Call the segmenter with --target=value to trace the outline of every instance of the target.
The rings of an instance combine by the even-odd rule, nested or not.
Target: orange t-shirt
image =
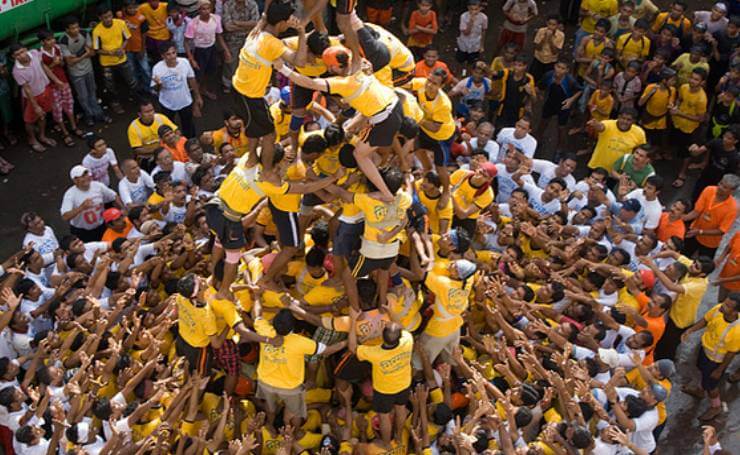
[[[450,71],[447,65],[443,62],[438,60],[432,67],[427,66],[423,59],[416,63],[414,77],[425,78],[429,76],[435,69],[439,68],[443,68],[448,74],[447,83],[451,82],[452,76]]]
[[[726,261],[720,273],[720,278],[726,278],[740,275],[740,232],[736,232],[728,244],[729,252]],[[722,284],[723,287],[733,291],[740,291],[740,280],[736,281],[728,282]]]
[[[412,12],[409,21],[409,29],[411,29],[418,25],[425,28],[431,26],[434,30],[438,30],[438,26],[436,12],[429,10],[425,16],[418,9]],[[417,32],[415,33],[411,33],[407,44],[410,47],[425,47],[432,43],[435,34],[433,34],[422,32]]]
[[[691,229],[701,230],[720,229],[723,233],[727,233],[733,225],[737,211],[737,203],[732,195],[723,201],[719,202],[715,201],[717,186],[708,186],[702,192],[694,208],[700,215],[691,223]],[[700,244],[710,248],[717,248],[721,242],[722,236],[720,235],[711,236],[697,235],[696,239]]]
[[[645,330],[647,330],[653,335],[653,344],[645,350],[646,354],[643,360],[643,365],[649,365],[653,363],[653,356],[655,347],[657,343],[663,335],[666,325],[665,316],[664,314],[657,317],[653,317],[649,316],[647,306],[649,299],[643,292],[636,297],[636,299],[640,305],[640,313],[647,323]]]
[[[174,148],[169,146],[162,141],[159,143],[162,147],[171,152],[174,161],[179,161],[185,163],[189,162],[189,158],[186,152],[185,146],[187,139],[181,136],[177,142]]]
[[[142,13],[138,12],[132,16],[125,15],[122,11],[117,13],[117,17],[125,22],[131,35],[127,42],[126,51],[131,52],[142,52],[144,49],[143,35],[141,30],[143,22],[146,22],[146,18]]]
[[[128,234],[133,227],[133,225],[128,218],[124,218],[126,226],[122,232],[118,232],[111,229],[107,228],[104,233],[101,240],[105,242],[110,243],[119,238],[126,238]]]
[[[674,236],[684,239],[686,230],[685,224],[683,220],[679,219],[675,221],[670,220],[668,212],[662,212],[660,219],[659,224],[656,230],[657,237],[660,241],[665,243],[667,240]]]

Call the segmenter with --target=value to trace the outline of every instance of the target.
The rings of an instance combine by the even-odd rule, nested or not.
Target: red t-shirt
[[[63,65],[58,65],[52,68],[50,68],[55,58],[57,57],[63,61],[61,50],[57,45],[54,45],[50,52],[41,47],[40,50],[41,55],[43,64],[49,67],[55,76],[62,82],[67,83],[68,81]]]

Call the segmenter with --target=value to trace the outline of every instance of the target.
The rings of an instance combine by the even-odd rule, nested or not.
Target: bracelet
[[[285,66],[282,66],[278,71],[282,74],[287,77],[290,77],[293,72],[289,67]]]

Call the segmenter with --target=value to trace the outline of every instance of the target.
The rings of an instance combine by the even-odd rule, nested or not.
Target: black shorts
[[[335,256],[349,257],[354,252],[360,249],[361,242],[361,238],[364,231],[364,221],[353,224],[347,223],[340,220],[334,237],[332,253]]]
[[[719,385],[722,378],[714,379],[710,375],[722,364],[711,361],[706,355],[703,346],[699,351],[699,353],[696,364],[701,373],[701,387],[706,391],[710,391],[716,389]]]
[[[410,387],[394,394],[385,394],[373,389],[372,406],[373,411],[380,413],[388,413],[392,411],[395,406],[405,406],[409,400],[410,392]]]
[[[420,129],[418,137],[418,149],[431,150],[434,154],[434,162],[435,166],[446,166],[450,163],[451,151],[452,137],[444,141],[434,139],[427,135],[424,131]]]
[[[377,71],[389,64],[391,60],[391,55],[388,48],[380,39],[380,37],[375,30],[374,30],[366,26],[357,31],[358,39],[363,51],[365,57],[371,64],[374,71]]]
[[[379,123],[371,126],[363,139],[373,147],[388,147],[392,145],[394,137],[399,130],[403,119],[403,107],[401,102],[398,101],[390,114],[386,119]]]
[[[273,221],[278,230],[278,238],[281,247],[297,247],[301,242],[299,224],[299,214],[297,213],[283,211],[275,207],[271,202],[267,202],[272,215]]]
[[[265,98],[251,98],[240,95],[241,103],[237,103],[238,108],[246,126],[246,136],[249,138],[260,138],[275,133],[274,124]]]
[[[300,86],[291,82],[290,86],[291,88],[291,107],[293,110],[298,109],[306,109],[310,105],[313,100],[314,91],[310,89]]]
[[[549,109],[548,110],[547,105],[543,110],[542,114],[542,118],[545,119],[555,116],[557,116],[557,120],[558,126],[567,126],[570,118],[571,110],[563,110],[559,108]]]
[[[689,147],[694,143],[695,131],[691,133],[686,133],[674,127],[671,133],[671,142],[676,151],[676,157],[684,159],[690,158],[691,156],[688,150]]]
[[[467,52],[456,50],[456,59],[459,63],[463,64],[467,63],[471,65],[478,61],[480,56],[480,52]]]
[[[349,260],[349,265],[352,272],[352,276],[356,278],[367,276],[367,275],[376,270],[389,270],[391,266],[396,260],[396,256],[380,259],[373,259],[367,258],[359,253],[353,256]]]
[[[356,6],[357,2],[356,0],[336,0],[336,4],[335,11],[338,14],[348,15],[352,13]]]
[[[366,361],[360,361],[355,355],[348,351],[337,354],[337,360],[334,372],[335,377],[354,384],[359,384],[369,378],[372,370],[372,365]]]
[[[404,72],[394,69],[392,71],[393,84],[396,88],[407,84],[410,80],[414,78],[415,74],[414,70],[408,72]]]
[[[221,207],[214,203],[207,203],[205,207],[206,221],[211,231],[218,239],[225,250],[239,250],[246,245],[244,230],[242,223],[226,218]]]
[[[195,347],[190,345],[178,334],[175,342],[177,355],[182,356],[188,361],[188,371],[192,373],[196,371],[203,375],[209,375],[212,358],[209,347]]]

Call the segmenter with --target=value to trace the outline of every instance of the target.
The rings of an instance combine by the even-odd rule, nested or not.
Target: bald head
[[[388,346],[393,346],[397,345],[399,341],[401,336],[402,328],[400,324],[393,322],[389,322],[386,326],[383,331],[383,336],[384,344]]]

